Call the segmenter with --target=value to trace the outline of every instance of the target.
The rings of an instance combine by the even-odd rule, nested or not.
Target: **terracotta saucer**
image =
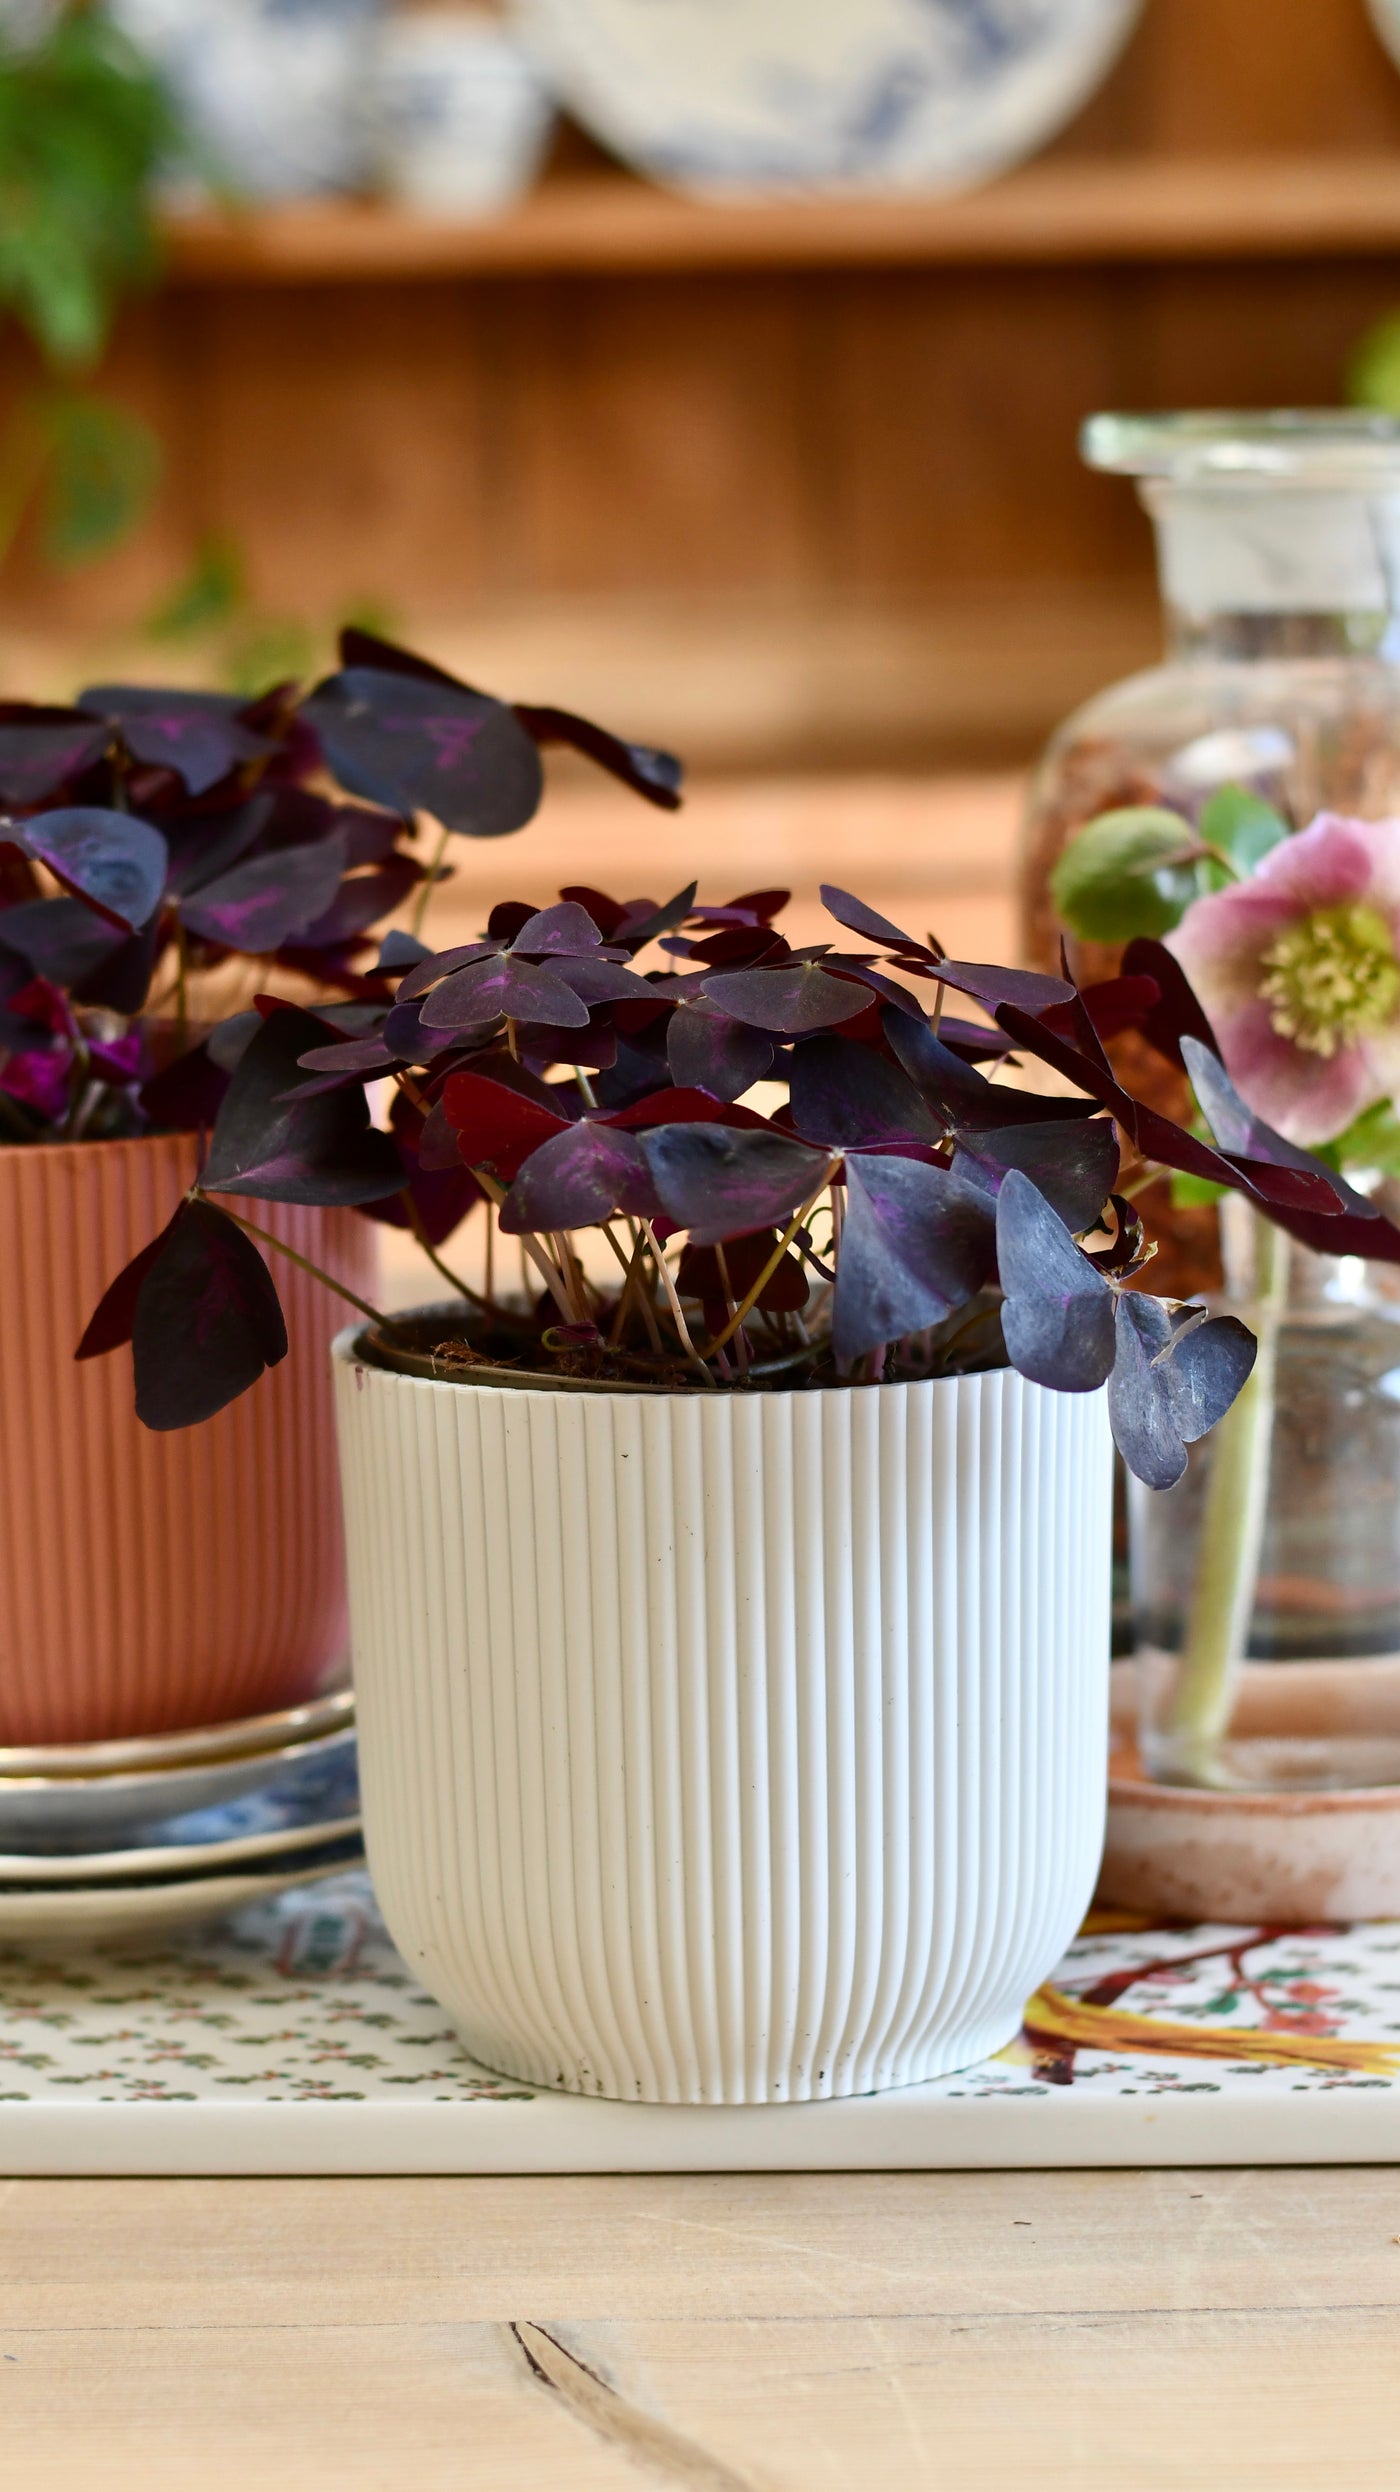
[[[1319,1792],[1210,1792],[1155,1784],[1144,1777],[1135,1750],[1117,1746],[1110,1767],[1107,1833],[1097,1901],[1161,1918],[1279,1924],[1400,1918],[1400,1787]]]

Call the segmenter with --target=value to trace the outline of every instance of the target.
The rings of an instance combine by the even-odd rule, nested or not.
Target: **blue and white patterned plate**
[[[260,1787],[237,1795],[218,1793],[218,1803],[163,1813],[149,1797],[139,1826],[81,1819],[26,1818],[0,1784],[0,1883],[47,1884],[109,1877],[211,1870],[340,1838],[358,1829],[359,1797],[355,1732],[349,1727],[265,1768]]]
[[[512,0],[515,22],[564,102],[607,144],[656,178],[709,195],[958,188],[989,177],[1034,151],[1093,91],[1128,35],[1142,0]]]

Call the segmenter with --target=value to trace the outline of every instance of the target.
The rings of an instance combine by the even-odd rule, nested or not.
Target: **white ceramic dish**
[[[136,1939],[148,1933],[214,1918],[252,1903],[270,1899],[286,1889],[339,1875],[362,1860],[362,1845],[357,1834],[330,1845],[318,1854],[288,1851],[253,1868],[153,1879],[143,1884],[17,1889],[0,1884],[0,1941],[66,1946]]]
[[[382,26],[377,48],[375,111],[379,168],[388,192],[406,205],[423,212],[468,217],[501,213],[529,187],[537,173],[555,119],[553,102],[531,60],[494,17],[480,8],[393,11]]]
[[[85,1781],[70,1777],[11,1777],[0,1781],[0,1845],[25,1849],[46,1844],[68,1849],[97,1841],[144,1836],[172,1820],[224,1808],[276,1790],[289,1772],[354,1758],[355,1732],[351,1725],[322,1738],[245,1758],[138,1774],[96,1777]]]
[[[709,194],[955,188],[986,178],[1033,151],[1087,99],[1120,49],[1139,13],[1140,0],[513,0],[514,21],[567,106],[612,147],[658,179]]]
[[[183,1803],[186,1782],[222,1782],[230,1767],[206,1767],[198,1777],[157,1777],[158,1784],[174,1784],[174,1792],[158,1792],[140,1808],[140,1824],[112,1817],[106,1787],[68,1784],[35,1795],[20,1784],[0,1788],[0,1878],[65,1879],[112,1864],[130,1870],[145,1858],[171,1868],[178,1854],[193,1865],[209,1857],[243,1857],[226,1848],[233,1843],[272,1853],[279,1845],[316,1840],[316,1829],[347,1821],[359,1825],[359,1765],[353,1728],[264,1760],[258,1789],[220,1790],[212,1802]],[[90,1791],[98,1814],[86,1803]]]
[[[287,1749],[351,1725],[354,1717],[353,1691],[343,1685],[291,1709],[142,1738],[65,1745],[0,1747],[0,1786],[7,1779],[73,1779],[170,1771],[195,1763]]]
[[[360,1823],[358,1814],[320,1820],[293,1831],[244,1835],[202,1843],[142,1847],[74,1855],[0,1854],[0,1884],[42,1891],[51,1887],[130,1883],[149,1874],[174,1876],[250,1866],[358,1835]]]

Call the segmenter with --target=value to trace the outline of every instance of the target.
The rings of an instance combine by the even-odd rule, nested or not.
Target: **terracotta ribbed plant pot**
[[[345,1304],[281,1257],[274,1260],[291,1343],[287,1359],[230,1408],[195,1429],[154,1436],[135,1420],[130,1350],[78,1365],[72,1353],[105,1286],[170,1217],[197,1170],[194,1137],[172,1136],[0,1150],[0,1745],[60,1743],[152,1733],[281,1708],[314,1692],[341,1659],[347,1633],[329,1349]],[[251,1202],[234,1206],[366,1296],[373,1290],[377,1246],[372,1225],[356,1214]]]

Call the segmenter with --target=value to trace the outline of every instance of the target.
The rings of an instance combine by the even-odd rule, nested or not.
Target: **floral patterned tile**
[[[391,1944],[362,1871],[268,1901],[194,1932],[96,1955],[0,1950],[0,2105],[94,2103],[546,2103],[550,2098],[477,2067]],[[992,2061],[919,2090],[930,2101],[1073,2093],[1115,2098],[1167,2094],[1262,2096],[1345,2090],[1400,2094],[1400,1922],[1286,1932],[1230,1927],[1151,1930],[1105,1919],[1089,1923],[1052,1978],[1028,2005],[1022,2038]]]

